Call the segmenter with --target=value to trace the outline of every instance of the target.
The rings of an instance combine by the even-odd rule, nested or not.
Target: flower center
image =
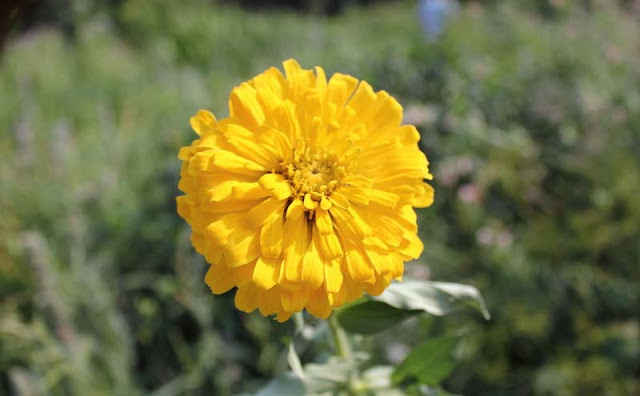
[[[283,161],[282,165],[282,173],[293,188],[295,196],[303,198],[308,194],[313,201],[320,201],[323,196],[330,196],[342,179],[347,173],[347,169],[339,163],[336,156],[321,149],[312,150],[309,148],[297,146],[299,147],[292,150],[292,155],[289,161]]]

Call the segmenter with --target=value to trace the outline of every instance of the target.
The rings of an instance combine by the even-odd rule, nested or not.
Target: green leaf
[[[458,337],[442,337],[433,339],[427,341],[413,349],[401,364],[397,367],[392,375],[392,379],[395,384],[407,380],[414,379],[420,383],[434,386],[439,384],[442,380],[446,378],[455,366],[455,360],[452,355],[452,352]]]
[[[306,394],[306,389],[302,380],[290,372],[288,372],[279,376],[272,380],[262,389],[253,396],[300,396]]]
[[[490,315],[482,298],[478,290],[472,286],[454,283],[410,280],[391,284],[380,296],[374,297],[374,300],[381,301],[395,308],[406,310],[420,310],[431,314],[440,316],[445,315],[457,308],[465,305],[473,307],[482,313],[485,319],[490,320]]]
[[[355,368],[354,364],[346,361],[340,358],[331,358],[327,363],[321,364],[307,364],[304,368],[305,376],[304,381],[307,391],[311,394],[323,394],[329,392],[333,395],[337,389],[344,388],[349,381],[351,374]]]
[[[391,376],[395,367],[384,365],[386,366],[374,366],[368,369],[362,373],[362,380],[367,384],[367,388],[373,390],[387,390],[392,387],[392,383]]]
[[[373,334],[393,326],[421,312],[396,308],[386,303],[379,301],[366,301],[348,306],[338,311],[337,316],[338,322],[347,332],[361,334]]]

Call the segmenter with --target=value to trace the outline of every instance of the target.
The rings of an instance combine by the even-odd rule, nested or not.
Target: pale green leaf
[[[383,389],[388,389],[392,387],[391,376],[395,367],[389,366],[373,366],[362,373],[362,379],[367,385],[368,389],[376,390]]]
[[[381,301],[393,307],[409,311],[420,310],[431,314],[440,316],[448,314],[455,309],[465,305],[473,307],[482,313],[485,319],[490,319],[490,315],[482,298],[478,290],[472,286],[454,283],[410,280],[406,280],[402,282],[392,283],[381,296],[374,297],[374,300]]]
[[[355,368],[353,364],[339,358],[332,358],[327,363],[321,364],[307,364],[304,369],[305,373],[305,384],[307,391],[311,394],[321,394],[327,392],[334,392],[340,388],[344,388],[350,378],[351,374]]]
[[[306,394],[306,389],[302,380],[292,373],[288,372],[273,379],[262,389],[253,396],[302,396]]]

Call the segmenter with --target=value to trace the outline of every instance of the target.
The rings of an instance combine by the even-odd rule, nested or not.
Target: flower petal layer
[[[284,62],[284,74],[274,67],[233,89],[229,99],[230,117],[220,120],[206,110],[200,111],[189,120],[198,137],[188,146],[181,149],[178,156],[183,163],[179,188],[185,194],[177,198],[178,212],[192,228],[191,240],[197,252],[204,255],[210,266],[205,278],[213,293],[220,294],[236,288],[235,302],[238,309],[249,312],[258,309],[264,315],[274,315],[279,322],[304,309],[318,317],[327,318],[333,308],[360,297],[364,293],[379,295],[393,279],[401,279],[405,261],[418,258],[424,248],[417,234],[417,218],[414,208],[430,206],[433,201],[433,188],[424,180],[431,180],[427,158],[417,145],[420,135],[414,126],[402,124],[402,106],[385,91],[375,92],[367,82],[339,73],[327,80],[324,69],[305,70],[293,59]]]

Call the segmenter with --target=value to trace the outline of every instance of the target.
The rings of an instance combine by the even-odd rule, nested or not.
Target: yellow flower
[[[199,138],[180,150],[179,158],[183,161],[179,188],[186,194],[177,198],[178,212],[192,227],[192,244],[210,265],[205,281],[216,295],[236,287],[235,304],[239,310],[250,312],[258,308],[263,315],[277,315],[278,321],[285,321],[294,313],[304,309],[320,318],[328,317],[332,309],[360,297],[363,292],[378,296],[393,279],[401,279],[405,261],[417,258],[424,248],[417,234],[415,207],[427,207],[433,202],[433,189],[423,179],[431,179],[427,158],[418,148],[419,134],[414,126],[402,124],[402,107],[385,91],[374,92],[369,84],[344,74],[335,74],[328,82],[322,68],[316,66],[315,71],[302,69],[295,60],[284,61],[285,77],[277,68],[272,68],[233,89],[229,99],[230,117],[218,121],[209,111],[200,110],[190,121]]]

